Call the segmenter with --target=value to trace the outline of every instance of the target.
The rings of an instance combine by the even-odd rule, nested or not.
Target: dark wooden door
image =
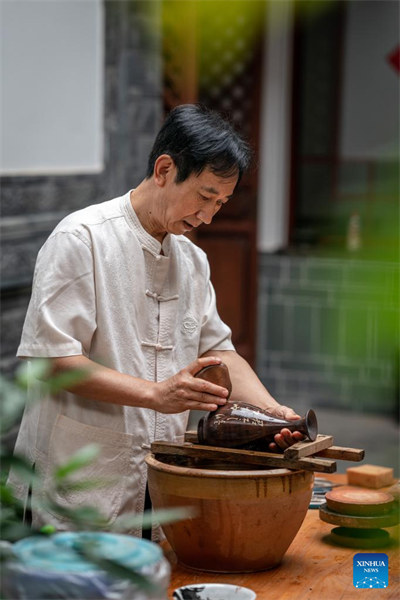
[[[198,228],[194,241],[207,253],[210,264],[212,280],[216,291],[218,309],[221,317],[232,329],[234,343],[238,352],[254,366],[257,307],[257,263],[256,232],[260,105],[261,56],[265,3],[256,1],[248,3],[219,1],[209,2],[186,2],[166,1],[164,5],[163,23],[164,37],[163,53],[164,59],[164,96],[166,113],[177,104],[199,102],[227,117],[248,140],[254,151],[254,163],[252,168],[243,178],[234,196],[215,217],[212,224]]]

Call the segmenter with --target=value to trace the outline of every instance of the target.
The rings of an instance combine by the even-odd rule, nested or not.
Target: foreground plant
[[[82,381],[87,374],[80,372],[71,372],[55,376],[49,376],[49,363],[45,360],[38,360],[28,367],[24,367],[18,371],[15,381],[11,382],[3,378],[0,379],[0,453],[1,467],[0,490],[0,529],[1,533],[0,558],[1,563],[16,560],[12,547],[12,543],[30,536],[51,536],[56,531],[53,525],[49,524],[37,529],[31,527],[24,522],[25,508],[6,481],[10,467],[22,481],[40,491],[32,502],[32,509],[50,511],[69,520],[71,531],[97,532],[102,531],[122,534],[137,527],[148,528],[156,524],[160,525],[192,516],[190,509],[181,508],[155,512],[149,511],[143,514],[126,514],[120,517],[110,526],[96,506],[86,505],[74,508],[62,506],[58,500],[59,494],[102,487],[106,488],[113,482],[102,479],[89,479],[79,478],[79,472],[94,461],[100,453],[99,444],[89,444],[76,452],[55,468],[45,488],[40,476],[23,456],[13,454],[7,442],[7,434],[20,421],[26,402],[39,402],[44,390],[54,392]],[[115,578],[131,582],[145,591],[150,591],[155,588],[148,578],[105,555],[99,543],[89,537],[84,537],[71,549],[79,556]],[[35,390],[34,382],[40,381],[40,391],[27,396],[27,389]]]

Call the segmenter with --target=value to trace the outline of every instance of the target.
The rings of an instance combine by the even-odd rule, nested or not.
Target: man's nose
[[[210,208],[203,208],[196,213],[197,218],[203,222],[201,223],[210,224],[212,221],[213,217],[215,213],[213,207],[208,207]]]

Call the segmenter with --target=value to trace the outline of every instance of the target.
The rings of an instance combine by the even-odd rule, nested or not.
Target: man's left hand
[[[269,443],[269,449],[273,451],[278,449],[284,450],[295,443],[304,439],[303,434],[297,431],[293,432],[286,428],[283,428],[280,432],[274,436],[274,442]],[[268,407],[267,411],[277,417],[287,420],[297,420],[301,418],[301,416],[297,414],[289,407],[282,405],[272,407]]]

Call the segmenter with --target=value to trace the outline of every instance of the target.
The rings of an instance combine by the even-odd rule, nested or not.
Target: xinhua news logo
[[[353,559],[353,583],[354,587],[362,589],[379,588],[384,588],[388,587],[389,570],[388,565],[388,556],[383,553],[357,553]]]

